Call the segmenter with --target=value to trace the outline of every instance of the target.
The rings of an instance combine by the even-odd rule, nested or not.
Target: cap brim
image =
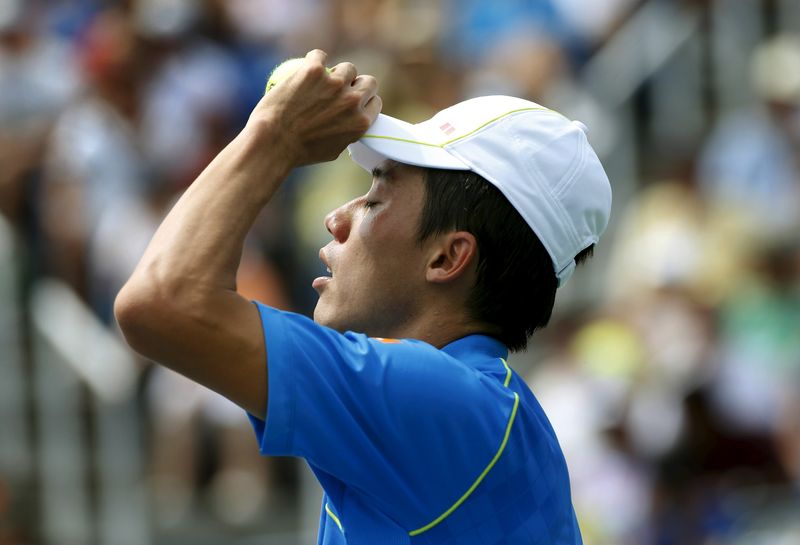
[[[443,148],[434,138],[418,125],[414,125],[380,113],[365,135],[359,140],[347,147],[352,159],[364,169],[371,171],[382,162],[389,159],[408,164],[424,167],[457,170],[469,170],[469,166]]]

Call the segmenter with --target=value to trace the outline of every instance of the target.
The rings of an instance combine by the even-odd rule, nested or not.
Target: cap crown
[[[583,124],[571,121],[558,113],[531,102],[511,97],[482,97],[463,102],[440,112],[425,124],[460,126],[466,124],[476,126],[471,131],[444,144],[446,150],[460,159],[473,170],[498,187],[538,236],[553,260],[556,273],[562,284],[574,269],[574,257],[589,245],[597,243],[609,220],[611,203],[611,188],[607,177],[594,151],[589,144]]]
[[[586,127],[538,104],[519,98],[503,96],[487,96],[468,100],[443,110],[427,121],[413,125],[381,115],[361,140],[350,148],[353,159],[370,170],[380,160],[389,159],[432,168],[468,169],[478,173],[501,191],[537,235],[553,260],[554,270],[561,285],[568,279],[575,267],[574,257],[585,248],[598,242],[608,223],[611,205],[611,187],[602,165],[586,138]]]

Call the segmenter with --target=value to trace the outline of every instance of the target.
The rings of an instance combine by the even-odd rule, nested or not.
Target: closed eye
[[[363,204],[364,208],[369,209],[370,209],[380,203],[376,201],[371,201],[365,200]]]

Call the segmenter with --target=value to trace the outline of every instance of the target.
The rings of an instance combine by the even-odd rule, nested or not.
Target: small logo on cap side
[[[451,134],[455,131],[455,127],[454,127],[448,122],[445,123],[439,127],[445,134],[449,136]]]

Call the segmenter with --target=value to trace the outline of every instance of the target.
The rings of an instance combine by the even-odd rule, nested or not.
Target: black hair
[[[477,278],[466,304],[471,319],[487,324],[495,329],[486,333],[498,338],[512,351],[525,349],[529,338],[534,331],[547,325],[551,315],[557,288],[557,281],[551,258],[536,235],[498,188],[473,171],[425,169],[425,200],[417,235],[420,242],[436,234],[460,230],[469,232],[475,236],[478,245]],[[576,256],[576,263],[581,263],[591,256],[593,249],[592,244]]]

